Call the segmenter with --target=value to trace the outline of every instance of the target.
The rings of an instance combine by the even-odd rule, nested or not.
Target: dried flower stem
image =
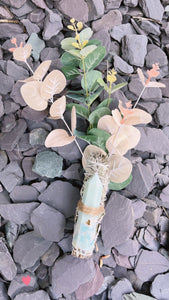
[[[137,105],[142,95],[146,88],[146,85],[145,85],[142,90],[133,108],[135,108]]]
[[[33,75],[34,73],[34,72],[28,63],[26,59],[25,62],[29,69],[32,73]]]

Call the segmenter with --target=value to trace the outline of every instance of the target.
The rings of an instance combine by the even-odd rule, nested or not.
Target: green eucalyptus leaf
[[[90,105],[94,102],[95,98],[96,100],[102,91],[103,89],[101,86],[98,90],[97,88],[97,91],[86,98],[86,103],[90,104]]]
[[[69,38],[66,38],[61,41],[61,45],[62,49],[67,50],[65,51],[72,49],[74,49],[74,45],[73,47],[72,43],[76,43],[76,39],[71,37],[67,37]]]
[[[104,139],[105,139],[105,143],[107,140],[107,139],[112,135],[107,132],[98,128],[93,128],[87,131],[89,132],[86,132],[90,135],[95,135]]]
[[[62,71],[67,79],[69,80],[79,76],[80,74],[81,76],[80,70],[75,67],[69,66],[65,66],[61,68]]]
[[[86,74],[86,78],[87,88],[89,92],[95,91],[98,87],[99,86],[97,82],[98,78],[102,78],[102,73],[98,71],[94,70],[92,70],[87,73]],[[85,90],[85,80],[83,75],[81,82],[81,85],[84,90]]]
[[[67,94],[67,97],[74,100],[79,102],[83,103],[87,102],[84,100],[86,99],[84,95],[75,94],[73,93],[69,93],[71,94]]]
[[[103,107],[108,107],[108,102],[109,104],[115,99],[109,98],[111,99],[106,98],[108,99],[103,100],[97,107],[96,109]]]
[[[89,120],[90,124],[91,124],[95,127],[97,127],[97,124],[100,118],[105,115],[111,115],[110,109],[106,107],[102,107],[100,108],[99,108],[92,112],[89,116]]]
[[[123,189],[128,186],[128,185],[132,180],[132,174],[130,174],[130,175],[127,180],[126,180],[121,183],[117,183],[110,181],[110,182],[108,186],[109,189],[112,190],[119,190]]]
[[[100,40],[92,39],[90,39],[87,45],[87,46],[92,45],[101,46],[102,44]]]
[[[83,89],[79,90],[68,90],[67,92],[68,94],[72,94],[85,95],[86,93],[87,92]]]
[[[83,117],[88,120],[89,114],[89,112],[87,108],[79,104],[71,103],[72,104],[67,104],[66,106],[68,110],[71,110],[73,106],[75,106],[76,112],[77,114]]]
[[[70,49],[72,50],[66,51],[76,57],[81,58],[80,50],[74,49]]]
[[[104,87],[104,88],[109,94],[111,92],[110,88],[109,88],[102,78],[100,78],[97,80],[100,86]]]
[[[64,66],[75,66],[75,67],[79,65],[79,59],[78,59],[70,53],[69,52],[65,52],[61,57],[61,62],[63,65]]]
[[[83,29],[79,34],[79,38],[81,43],[85,41],[90,39],[93,33],[93,30],[92,32],[91,28],[88,27],[88,28]]]
[[[97,46],[95,45],[90,45],[88,46],[87,44],[87,46],[83,48],[80,52],[80,54],[84,57],[85,57],[97,48]]]
[[[87,72],[93,69],[98,65],[100,64],[100,63],[103,59],[106,53],[106,51],[105,47],[99,46],[86,57],[84,59],[84,63],[86,72]],[[83,69],[83,62],[81,61],[79,66],[80,66],[81,69]]]
[[[111,90],[111,94],[122,88],[128,84],[127,82],[123,82],[125,83],[121,83],[114,86]]]
[[[94,135],[78,135],[79,138],[86,141],[90,144],[97,146],[102,149],[106,152],[107,151],[105,145],[105,139],[104,139],[101,137]]]

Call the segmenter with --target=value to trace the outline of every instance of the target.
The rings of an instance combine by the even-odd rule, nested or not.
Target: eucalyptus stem
[[[28,63],[26,59],[25,62],[29,69],[32,73],[33,75],[34,73],[34,72]]]
[[[109,88],[110,90],[108,94],[108,98],[107,107],[109,107],[111,94],[112,83],[111,82]]]
[[[134,106],[132,107],[135,108],[136,107],[144,91],[145,91],[146,85],[145,85],[142,90]]]
[[[86,92],[86,96],[88,97],[89,95],[87,87],[86,73],[85,67],[84,60],[83,56],[82,58],[83,68],[84,80]]]
[[[70,128],[65,120],[63,116],[62,117],[61,119],[63,120],[63,121],[68,130],[72,136],[74,136]],[[84,157],[83,151],[82,150],[76,139],[76,136],[75,138],[75,142],[79,150],[83,157]]]

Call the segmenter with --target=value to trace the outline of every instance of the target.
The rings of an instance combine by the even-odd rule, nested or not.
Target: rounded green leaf
[[[100,63],[103,59],[106,53],[106,51],[105,47],[100,46],[98,47],[88,55],[84,59],[84,63],[86,72],[87,72],[93,69],[98,65],[100,64]],[[81,60],[79,67],[83,70],[83,63]]]
[[[80,52],[80,54],[84,57],[85,57],[97,48],[97,46],[95,45],[91,45],[84,47]]]
[[[80,75],[81,74],[77,68],[75,67],[69,66],[65,66],[61,68],[62,71],[67,79],[70,80]]]
[[[91,31],[91,28],[88,27],[88,28],[83,29],[79,34],[80,41],[81,43],[85,41],[90,39],[93,33],[92,29]]]
[[[127,180],[124,181],[120,183],[116,183],[111,181],[110,182],[108,186],[109,189],[112,190],[119,190],[123,189],[129,185],[129,184],[132,180],[132,175],[131,173]]]
[[[76,43],[76,39],[74,38],[68,37],[70,38],[66,38],[61,41],[61,45],[62,49],[67,50],[74,49],[74,45],[73,47],[72,43]]]
[[[61,57],[61,62],[63,65],[64,66],[78,66],[79,64],[79,59],[73,55],[68,52],[65,52]]]
[[[89,120],[90,124],[91,124],[95,127],[97,127],[97,124],[100,118],[105,115],[111,115],[110,109],[106,107],[102,107],[92,112],[89,116]]]
[[[79,104],[71,103],[72,104],[67,104],[67,106],[66,106],[68,110],[71,110],[73,106],[75,106],[76,112],[78,115],[83,117],[88,120],[89,114],[88,109],[83,106]]]
[[[102,73],[98,71],[94,70],[87,72],[86,75],[87,88],[89,92],[94,91],[99,87],[97,80],[100,78],[102,78]],[[81,81],[81,85],[84,90],[85,90],[85,84],[84,75]]]

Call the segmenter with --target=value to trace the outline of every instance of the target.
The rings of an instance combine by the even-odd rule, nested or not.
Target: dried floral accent
[[[73,106],[71,112],[71,128],[72,134],[76,128],[76,111],[75,106]]]
[[[152,78],[156,78],[159,74],[159,69],[160,71],[159,65],[160,64],[156,63],[152,65],[152,69],[148,70],[147,71],[147,72],[149,76],[145,84],[149,84],[148,83],[151,79]]]
[[[117,79],[115,75],[118,73],[113,69],[110,71],[108,71],[107,79],[107,83],[108,81],[112,86],[112,82],[113,84]]]
[[[32,47],[30,44],[26,44],[23,48],[23,44],[22,41],[18,47],[16,38],[13,37],[11,40],[11,43],[15,45],[15,48],[10,48],[9,51],[13,52],[13,55],[14,59],[21,61],[26,62],[26,60],[30,57],[31,53]]]
[[[75,140],[75,137],[73,136],[69,136],[69,135],[66,130],[60,129],[56,129],[52,131],[51,131],[47,137],[45,141],[45,145],[47,148],[52,147],[59,147],[67,145],[71,143]]]
[[[137,72],[142,83],[144,87],[154,87],[165,88],[165,85],[162,83],[154,81],[150,82],[151,78],[156,78],[159,74],[160,73],[159,70],[160,70],[159,65],[160,64],[156,63],[152,65],[152,69],[148,70],[147,71],[147,72],[149,76],[147,80],[146,80],[144,75],[141,69],[139,68],[138,67]]]
[[[37,67],[37,68],[33,75],[34,80],[36,80],[41,81],[46,74],[51,64],[51,60],[47,60],[43,62]]]
[[[50,117],[53,119],[60,119],[62,118],[66,108],[66,98],[67,97],[63,96],[58,99],[51,105],[49,113],[50,113]]]

